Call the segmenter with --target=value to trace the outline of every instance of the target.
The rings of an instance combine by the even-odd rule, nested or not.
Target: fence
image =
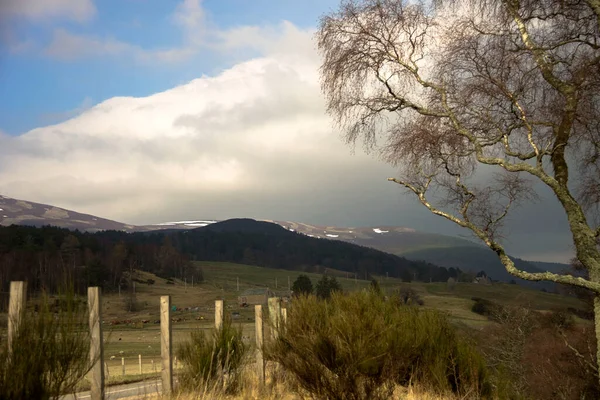
[[[90,359],[93,364],[89,375],[91,383],[91,400],[105,400],[105,380],[111,373],[104,357],[104,345],[102,324],[101,291],[99,287],[88,287],[88,303],[90,338]],[[177,366],[177,359],[173,356],[172,335],[171,296],[160,296],[160,323],[161,363],[160,368],[163,394],[170,394],[173,389],[173,371]],[[25,309],[26,293],[27,287],[26,282],[11,282],[10,291],[8,321],[8,343],[9,355],[12,350],[12,341],[16,334]],[[255,317],[256,365],[260,384],[265,385],[265,364],[263,352],[264,338],[263,312],[262,305],[255,305]],[[268,312],[271,325],[271,338],[277,338],[279,326],[286,321],[287,316],[286,309],[281,309],[281,298],[268,298]],[[224,324],[224,300],[215,300],[215,328],[219,329]],[[140,375],[144,372],[141,353],[138,358],[138,366]],[[125,358],[121,357],[121,374],[125,376],[126,370]],[[158,365],[151,359],[151,367],[153,372],[157,372]]]

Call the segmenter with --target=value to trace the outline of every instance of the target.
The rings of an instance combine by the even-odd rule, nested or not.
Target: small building
[[[241,307],[260,304],[263,305],[267,305],[269,297],[275,297],[275,295],[270,289],[266,288],[251,288],[253,289],[248,289],[241,293],[238,297],[238,302]]]

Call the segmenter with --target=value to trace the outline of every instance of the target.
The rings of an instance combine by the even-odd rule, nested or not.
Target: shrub
[[[458,337],[446,319],[437,311],[397,305],[367,291],[349,294],[334,293],[329,301],[320,301],[314,296],[296,298],[289,307],[287,321],[280,331],[279,337],[266,346],[265,354],[267,359],[278,362],[284,370],[294,376],[301,387],[317,398],[336,399],[389,399],[395,386],[413,383],[428,387],[435,391],[485,396],[491,394],[483,358],[469,345]]]
[[[497,319],[499,313],[502,313],[502,306],[492,301],[485,299],[477,297],[472,297],[471,299],[474,303],[471,309],[472,312],[485,316],[493,320]]]
[[[577,317],[588,320],[592,320],[594,319],[594,315],[593,310],[590,310],[578,309],[571,307],[567,307],[567,311]]]
[[[562,399],[583,399],[600,398],[600,390],[595,360],[595,337],[592,329],[572,323],[564,313],[539,314],[522,307],[506,307],[498,314],[497,323],[484,328],[481,334],[480,345],[490,364],[499,366],[501,373],[512,383],[501,398]]]
[[[392,301],[397,305],[424,305],[424,301],[423,301],[418,293],[409,287],[405,287],[397,290],[393,293],[392,297]]]
[[[312,283],[310,279],[307,275],[300,274],[293,284],[292,289],[294,295],[305,295],[313,293],[313,287]]]
[[[324,274],[318,282],[316,286],[316,296],[322,299],[327,299],[331,296],[333,292],[342,291],[342,289],[339,283],[335,277]]]
[[[233,327],[230,316],[226,317],[221,328],[213,330],[211,335],[206,335],[204,331],[199,329],[191,332],[190,340],[182,344],[177,351],[177,356],[185,366],[184,371],[180,377],[180,382],[184,389],[193,390],[208,390],[218,388],[223,384],[224,374],[228,375],[226,390],[231,392],[236,390],[240,382],[240,370],[247,348],[242,339],[242,332],[241,327]]]
[[[20,323],[13,338],[12,353],[8,353],[7,342],[0,347],[0,400],[23,399],[45,399],[56,398],[61,394],[74,392],[76,384],[89,372],[91,365],[89,355],[90,337],[85,304],[77,301],[73,294],[66,294],[61,302],[61,310],[55,313],[51,309],[48,296],[42,295],[36,311],[24,312]]]
[[[377,280],[373,278],[370,283],[369,286],[369,290],[378,295],[382,295],[383,293],[380,286],[378,281]]]

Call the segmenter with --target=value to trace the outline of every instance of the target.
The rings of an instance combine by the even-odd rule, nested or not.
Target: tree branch
[[[422,204],[434,214],[441,216],[453,222],[462,227],[468,228],[477,236],[492,250],[496,253],[508,272],[513,275],[522,279],[532,281],[550,281],[558,283],[576,286],[588,289],[600,295],[600,282],[593,282],[583,278],[570,275],[562,275],[549,272],[533,273],[519,270],[500,244],[490,238],[486,232],[470,222],[459,218],[451,214],[438,209],[431,204],[427,199],[425,195],[426,190],[420,189],[411,183],[392,178],[387,180],[405,187],[415,193]]]
[[[574,347],[568,342],[568,339],[564,332],[561,329],[560,333],[564,340],[565,344],[569,349],[573,351],[575,355],[583,361],[587,367],[591,369],[597,373],[598,372],[598,368]]]

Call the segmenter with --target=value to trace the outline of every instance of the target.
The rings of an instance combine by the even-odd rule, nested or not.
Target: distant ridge
[[[209,219],[184,220],[150,225],[132,225],[44,204],[14,199],[0,195],[0,225],[8,226],[12,224],[37,226],[50,225],[81,231],[94,232],[108,230],[131,232],[143,232],[162,231],[171,233],[202,228],[207,228],[215,232],[229,232],[233,231],[269,234],[299,233],[309,237],[347,242],[415,260],[420,260],[447,267],[458,267],[465,271],[478,272],[482,270],[496,280],[507,281],[514,279],[519,283],[530,286],[547,288],[546,284],[540,284],[522,281],[509,275],[497,258],[487,247],[463,238],[417,231],[410,228],[394,226],[350,227],[342,227],[310,224],[291,221],[263,220],[258,221],[247,218],[236,218],[224,221]],[[526,261],[514,258],[518,267],[531,272],[546,270],[561,272],[570,268],[567,264]]]

